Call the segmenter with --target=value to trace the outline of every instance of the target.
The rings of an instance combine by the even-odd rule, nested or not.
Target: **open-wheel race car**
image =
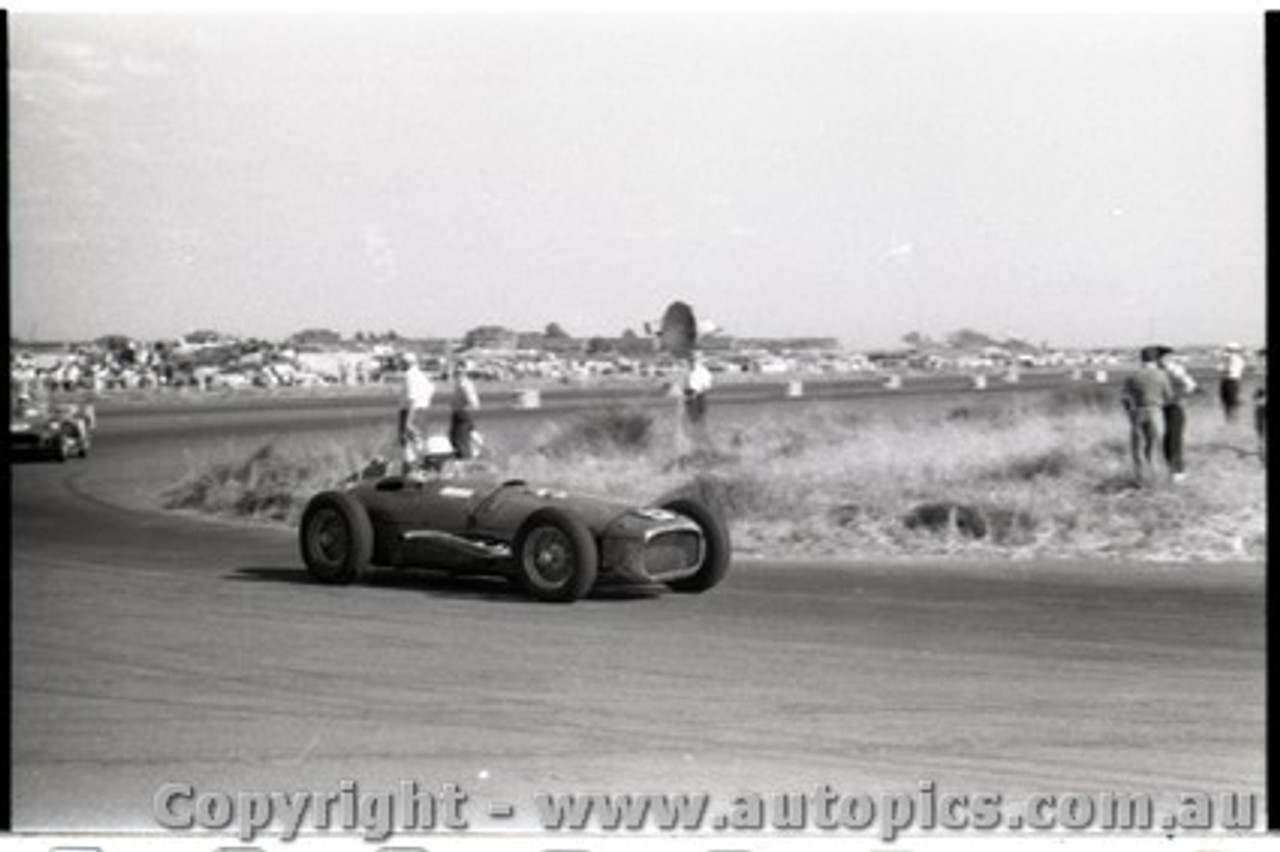
[[[721,518],[700,502],[679,497],[655,506],[636,506],[626,502],[535,487],[521,480],[503,480],[490,474],[448,470],[422,475],[366,475],[342,488],[319,493],[307,503],[299,528],[300,551],[310,574],[325,583],[344,584],[357,581],[368,566],[441,569],[454,573],[490,574],[508,577],[540,601],[570,602],[588,595],[602,577],[642,584],[662,583],[676,591],[696,593],[711,589],[724,578],[730,563],[730,541]]]
[[[91,432],[97,422],[92,404],[67,403],[53,405],[38,403],[23,396],[12,404],[10,449],[11,455],[51,458],[63,463],[72,457],[86,458],[91,445]]]

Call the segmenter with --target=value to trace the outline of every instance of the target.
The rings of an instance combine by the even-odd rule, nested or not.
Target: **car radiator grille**
[[[690,531],[674,531],[653,536],[646,545],[643,554],[643,563],[646,573],[657,579],[666,575],[686,573],[688,569],[697,565],[700,557],[700,535]]]
[[[11,447],[24,448],[39,446],[40,441],[40,435],[33,433],[28,433],[24,434],[11,434]]]

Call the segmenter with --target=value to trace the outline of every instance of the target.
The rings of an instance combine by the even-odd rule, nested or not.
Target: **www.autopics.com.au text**
[[[1108,791],[1037,794],[1014,800],[995,792],[943,792],[931,781],[923,781],[912,792],[844,793],[825,783],[807,792],[735,794],[718,807],[709,793],[538,793],[531,798],[535,825],[552,832],[614,831],[713,832],[805,831],[878,833],[881,840],[891,841],[906,831],[1161,831],[1253,830],[1260,820],[1257,794],[1192,792],[1158,798],[1151,794]],[[515,803],[495,801],[480,807],[460,785],[449,783],[432,790],[415,780],[402,780],[394,790],[363,791],[353,779],[328,792],[201,791],[188,782],[162,785],[153,798],[153,817],[161,827],[171,830],[235,831],[240,839],[248,842],[262,832],[279,832],[283,840],[293,840],[302,830],[360,832],[366,840],[382,841],[396,832],[467,831],[479,813],[494,823],[513,820],[521,812]]]

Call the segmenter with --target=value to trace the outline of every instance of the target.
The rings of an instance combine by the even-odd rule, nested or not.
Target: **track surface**
[[[313,585],[302,572],[291,532],[220,524],[138,510],[157,483],[181,474],[184,451],[211,441],[294,428],[339,429],[369,414],[332,410],[104,416],[93,458],[83,463],[13,465],[13,817],[18,829],[154,828],[151,797],[165,782],[191,782],[200,790],[337,790],[343,778],[377,791],[414,778],[427,790],[456,781],[479,803],[509,799],[522,810],[516,819],[472,825],[502,830],[526,824],[531,794],[543,790],[808,792],[825,782],[844,792],[914,790],[924,777],[948,791],[995,790],[1009,795],[1076,790],[1262,790],[1264,770],[1264,567],[1256,564],[1195,566],[738,562],[724,586],[702,597],[639,591],[598,597],[567,607],[531,603],[497,582],[390,573],[355,588]]]

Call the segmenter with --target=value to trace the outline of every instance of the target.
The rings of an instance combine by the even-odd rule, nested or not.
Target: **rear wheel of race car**
[[[304,510],[299,529],[299,543],[303,560],[309,572],[320,581],[332,584],[347,584],[358,580],[372,557],[374,536],[371,522],[363,506],[346,492],[331,491],[314,496]]]
[[[675,591],[687,593],[699,593],[711,589],[722,581],[728,570],[731,557],[731,544],[725,525],[716,513],[700,502],[688,499],[676,499],[663,504],[661,508],[684,516],[695,522],[701,530],[705,549],[702,563],[697,572],[688,577],[667,584]]]
[[[590,531],[582,521],[558,509],[548,508],[537,511],[528,518],[518,532],[514,542],[514,553],[516,576],[520,584],[528,593],[541,600],[555,602],[569,602],[577,600],[589,593],[596,581],[599,557],[596,542]]]

